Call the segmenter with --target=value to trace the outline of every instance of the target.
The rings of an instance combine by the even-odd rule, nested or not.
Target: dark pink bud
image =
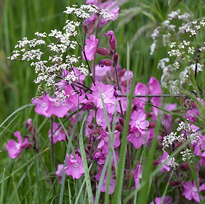
[[[118,54],[116,52],[113,57],[113,60],[114,64],[117,64],[118,60]]]
[[[120,125],[124,127],[124,119],[123,118],[119,118],[119,121]]]
[[[159,163],[159,161],[158,160],[154,160],[153,163],[153,165],[158,165]]]
[[[108,56],[110,51],[108,48],[96,48],[96,53],[97,53],[104,56]]]
[[[118,77],[122,77],[126,71],[126,69],[122,69],[124,70],[120,70],[118,73]]]
[[[152,113],[150,112],[149,111],[146,115],[148,116],[146,117],[152,117]]]
[[[149,122],[149,124],[148,128],[154,128],[156,125],[156,123],[154,122]]]
[[[109,45],[112,51],[113,49],[115,52],[116,48],[116,39],[115,39],[113,35],[113,37],[111,36],[109,40]]]
[[[170,182],[169,185],[172,186],[177,186],[181,183],[177,181],[173,181],[175,182]]]
[[[185,162],[181,164],[180,167],[181,168],[185,170],[189,170],[190,168],[188,163],[186,162]]]
[[[89,129],[93,129],[94,127],[94,125],[93,124],[89,124],[88,127]]]
[[[104,60],[104,65],[107,66],[112,66],[112,64],[111,60],[107,59]]]
[[[123,127],[119,124],[118,124],[115,126],[115,130],[118,130],[120,133],[123,129]]]

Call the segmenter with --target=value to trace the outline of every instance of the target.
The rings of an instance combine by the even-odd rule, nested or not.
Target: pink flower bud
[[[110,51],[108,48],[96,48],[96,53],[97,53],[104,56],[108,56]]]
[[[104,60],[104,65],[107,66],[112,66],[112,64],[111,60],[107,59]]]
[[[119,121],[120,125],[124,127],[124,119],[123,118],[119,118]]]
[[[120,133],[123,129],[123,127],[119,124],[118,124],[115,126],[115,130],[118,130]]]
[[[109,40],[109,45],[112,51],[113,49],[115,52],[116,48],[116,42],[115,37],[113,40],[112,35]]]
[[[114,64],[117,64],[118,60],[118,54],[116,52],[113,57],[113,60]]]
[[[154,122],[149,122],[149,124],[148,128],[154,128],[156,125],[156,123]]]
[[[118,73],[118,77],[122,77],[126,71],[126,69],[122,69],[124,70],[120,70]]]

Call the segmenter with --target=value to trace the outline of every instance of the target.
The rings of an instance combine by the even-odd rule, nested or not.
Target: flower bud
[[[156,125],[156,123],[154,122],[149,122],[149,124],[148,128],[154,128]]]
[[[104,56],[108,56],[110,51],[108,48],[96,48],[96,53],[97,53]]]
[[[126,69],[122,69],[124,70],[120,70],[118,73],[118,77],[122,77],[126,71]]]
[[[154,160],[153,163],[153,165],[158,165],[159,163],[159,161],[158,160]]]
[[[115,52],[116,48],[116,39],[115,39],[113,35],[113,37],[111,36],[109,40],[109,45],[112,51],[113,49]]]
[[[88,127],[89,129],[93,129],[94,127],[94,125],[93,124],[89,124]]]
[[[170,182],[169,185],[172,186],[177,186],[181,183],[177,181],[173,181],[175,182]]]
[[[118,60],[118,54],[116,52],[113,57],[113,63],[116,64],[117,64]]]
[[[119,118],[119,121],[120,125],[124,127],[124,119],[123,118]]]
[[[118,130],[120,133],[123,129],[123,127],[119,124],[118,124],[115,126],[115,130]]]

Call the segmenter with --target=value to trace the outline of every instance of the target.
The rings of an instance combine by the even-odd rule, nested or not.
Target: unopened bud
[[[113,57],[113,63],[116,64],[117,64],[118,60],[118,54],[116,52]]]
[[[89,124],[88,127],[89,129],[93,129],[94,127],[94,125],[93,124]]]
[[[154,128],[156,125],[156,123],[154,122],[149,122],[149,124],[148,128]]]
[[[107,59],[104,60],[104,65],[107,66],[112,66],[112,64],[111,60]]]
[[[113,49],[115,52],[116,48],[116,38],[115,40],[114,36],[111,36],[109,40],[109,45],[112,51]]]
[[[124,127],[124,119],[123,118],[119,118],[119,121],[120,125]]]
[[[154,160],[153,163],[153,165],[158,165],[159,163],[159,161],[158,160]]]
[[[175,182],[170,182],[169,185],[172,186],[177,186],[181,183],[177,181],[173,181]]]
[[[110,51],[108,48],[96,48],[96,53],[97,53],[104,56],[108,56]]]
[[[187,162],[183,162],[180,166],[180,168],[184,169],[185,170],[190,170],[189,164]]]
[[[122,69],[124,70],[120,70],[118,73],[118,77],[122,77],[126,71],[126,69]]]
[[[123,129],[123,127],[119,124],[118,124],[115,126],[115,130],[118,130],[120,133]]]

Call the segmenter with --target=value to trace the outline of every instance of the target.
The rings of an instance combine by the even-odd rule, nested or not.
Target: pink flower
[[[134,91],[134,95],[147,95],[148,93],[146,85],[142,84],[138,82],[136,86]],[[145,105],[145,102],[148,100],[147,97],[138,97],[133,99],[133,104],[137,107],[138,111],[140,109],[144,109]]]
[[[19,159],[21,157],[21,155],[19,155],[25,147],[30,148],[31,145],[29,143],[26,137],[24,143],[23,140],[19,131],[18,131],[14,133],[14,136],[18,138],[18,144],[16,141],[12,140],[9,141],[6,148],[7,148],[9,156],[13,159],[14,159],[18,156]]]
[[[65,173],[70,176],[74,179],[77,179],[81,177],[84,172],[83,161],[82,163],[82,158],[77,155],[79,154],[75,154],[76,158],[75,160],[73,155],[70,155],[70,160],[68,154],[67,156],[67,166],[65,168]]]
[[[146,119],[145,121],[146,117],[146,114],[140,110],[136,111],[135,111],[132,113],[130,118],[131,120],[129,124],[130,124],[131,128],[136,127],[138,129],[140,130],[138,131],[143,131],[147,129],[149,125],[149,123]]]
[[[116,176],[112,175],[111,176],[111,177],[109,181],[109,190],[108,194],[112,194],[114,192],[116,181],[116,180],[112,178]],[[101,187],[101,192],[106,192],[106,188],[107,184],[108,181],[106,180],[107,176],[107,174],[106,172],[103,180],[102,189]],[[102,169],[100,169],[100,170],[95,177],[96,177],[97,180],[100,180],[102,172]],[[99,183],[96,187],[97,188],[99,187]]]
[[[60,180],[60,185],[62,182],[63,172],[64,164],[60,164],[59,163],[58,168],[56,172],[56,177],[57,175],[59,182]]]
[[[162,201],[162,197],[155,198],[155,203],[157,204],[171,204],[171,198],[167,196],[165,196],[163,200],[163,203],[160,201]],[[154,204],[153,200],[150,204]]]
[[[39,99],[39,98],[34,99],[32,103],[37,105],[35,109],[35,113],[36,112],[41,115],[44,115],[46,117],[50,117],[52,115],[56,115],[58,117],[64,117],[71,108],[72,108],[73,105],[67,98],[65,102],[66,103],[58,102],[57,99],[51,97],[47,94],[46,96],[41,96],[43,97]]]
[[[138,164],[136,169],[134,170],[134,174],[135,188],[139,188],[140,186],[140,180],[142,177],[142,170],[143,166],[139,164]]]
[[[51,98],[49,95],[48,97],[49,101],[49,105],[46,111],[49,114],[54,115],[60,118],[65,116],[67,113],[72,107],[73,106],[71,102],[67,99],[66,99],[65,103],[59,102],[54,98]]]
[[[183,184],[184,190],[183,194],[185,197],[186,198],[189,200],[191,200],[193,198],[195,202],[200,202],[200,201],[197,188],[196,185],[196,183],[191,181],[187,181],[189,182],[186,182]],[[205,190],[205,184],[202,184],[199,188],[199,190],[200,192]],[[201,198],[203,198],[202,195]]]
[[[84,48],[85,54],[88,61],[90,61],[94,59],[94,57],[98,43],[98,39],[95,38],[95,35],[90,35],[90,39],[86,39],[86,44]],[[86,60],[83,52],[82,51],[82,56],[84,60]]]
[[[53,125],[53,134],[54,132],[53,137],[53,144],[54,144],[59,141],[63,141],[67,140],[67,138],[65,132],[60,131],[62,130],[62,126],[57,130],[55,130],[59,127],[57,126],[61,123],[58,124],[54,122]],[[51,129],[50,128],[48,137],[50,138],[50,142],[52,141],[51,138],[52,137],[51,133]]]
[[[102,153],[107,153],[109,150],[110,145],[111,141],[110,135],[106,132],[105,131],[97,138],[101,140],[100,141],[97,147],[97,149],[103,148],[102,149]],[[117,131],[115,131],[114,133],[115,139],[114,137],[114,142],[113,147],[115,148],[119,147],[120,143],[119,136],[120,133]]]
[[[99,3],[99,1],[95,0],[87,0],[86,3],[87,4],[93,4],[97,6],[98,8],[106,10],[106,12],[107,12],[111,15],[110,18],[103,19],[105,18],[100,19],[99,23],[99,27],[101,27],[105,24],[107,24],[108,20],[113,20],[113,21],[117,19],[118,17],[118,13],[120,8],[117,6],[115,1],[106,1],[103,3]],[[91,18],[94,19],[92,18],[98,19],[98,16],[95,14],[94,14],[89,18]]]
[[[117,99],[114,96],[114,89],[112,85],[106,85],[101,82],[100,81],[97,85],[92,87],[93,92],[91,96],[91,94],[87,95],[89,99],[89,101],[94,103],[98,108],[103,109],[103,106],[101,98],[100,93],[101,92],[102,97],[106,108],[107,112],[111,114],[114,114],[115,110],[115,103]],[[98,91],[100,90],[100,92]]]
[[[143,132],[139,131],[139,129],[135,127],[134,126],[131,130],[131,133],[127,136],[127,140],[133,144],[135,148],[135,149],[139,149],[142,145],[146,143],[146,132]]]
[[[159,165],[160,165],[166,161],[167,160],[166,164],[164,164],[160,170],[161,172],[164,171],[170,171],[171,162],[170,162],[168,158],[169,158],[169,154],[165,151],[164,150],[163,154],[159,159]]]
[[[37,105],[34,110],[35,110],[35,112],[41,115],[44,115],[46,117],[50,117],[51,115],[51,114],[46,112],[48,108],[49,104],[48,93],[47,95],[40,97],[42,98],[37,98],[32,101],[32,103]]]
[[[110,73],[112,68],[111,66],[105,66],[101,67],[98,65],[95,66],[96,75],[95,76],[97,81],[102,81],[107,75],[107,73]]]

